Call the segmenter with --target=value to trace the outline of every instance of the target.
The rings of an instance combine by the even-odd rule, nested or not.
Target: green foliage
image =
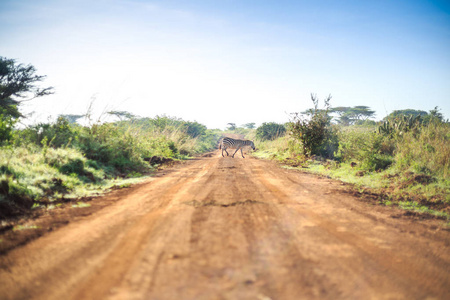
[[[58,118],[61,117],[65,119],[71,124],[76,124],[78,120],[86,116],[87,115],[65,114],[61,114],[63,115],[59,115]]]
[[[35,75],[36,70],[34,66],[30,65],[17,64],[15,60],[6,58],[0,56],[0,106],[3,115],[15,118],[21,117],[18,107],[21,103],[21,102],[53,93],[53,88],[51,87],[41,89],[37,85],[37,83],[43,80],[46,76]],[[33,94],[32,98],[27,98],[29,94]]]
[[[56,148],[70,145],[72,141],[77,140],[79,133],[78,129],[79,127],[69,123],[68,119],[60,116],[55,123],[51,124],[47,123],[40,123],[21,130],[17,130],[16,133],[17,136],[14,141],[16,146],[29,144],[42,145],[44,138],[47,146]]]
[[[0,204],[5,214],[30,208],[35,204],[39,202],[52,202],[64,198],[83,197],[86,193],[86,187],[93,189],[96,185],[101,186],[105,177],[105,172],[101,169],[96,169],[89,165],[87,160],[79,150],[58,148],[59,149],[48,148],[45,153],[42,148],[28,144],[28,147],[16,147],[11,150],[15,153],[12,157],[7,149],[1,147],[0,156],[1,165],[0,168],[0,181],[3,188],[0,189]]]
[[[237,127],[235,123],[227,123],[227,126],[228,124],[227,130],[234,131],[232,130],[236,130]]]
[[[339,141],[338,137],[339,127],[334,125],[329,125],[325,133],[325,137],[321,145],[318,150],[318,155],[329,159],[333,158],[339,146]]]
[[[425,115],[423,119],[424,124],[435,123],[440,123],[445,122],[443,114],[440,111],[439,107],[436,106],[435,108],[429,111],[429,114]],[[448,120],[447,121],[448,123]]]
[[[11,140],[13,137],[13,130],[14,126],[17,121],[16,119],[9,115],[3,113],[4,109],[0,107],[0,145]]]
[[[299,167],[310,172],[317,173],[352,183],[362,191],[370,187],[370,194],[379,194],[379,203],[386,205],[396,205],[402,208],[433,215],[450,220],[449,210],[450,206],[449,180],[450,162],[450,123],[444,121],[443,117],[436,108],[434,112],[422,118],[420,115],[414,116],[401,116],[388,120],[381,125],[382,129],[377,125],[365,122],[361,125],[330,127],[335,131],[334,140],[339,146],[333,160],[329,160],[322,157],[309,157],[305,156],[303,141],[293,134],[273,140],[267,140],[259,143],[258,150],[254,155],[262,158],[279,160],[290,167]],[[312,126],[308,122],[311,118],[299,125],[306,127],[305,133]],[[435,115],[430,121],[423,120],[430,115]],[[315,112],[323,113],[327,110],[318,110],[315,104]]]
[[[390,114],[384,119],[384,123],[380,126],[379,131],[380,133],[391,136],[391,137],[401,135],[405,133],[413,130],[417,133],[421,128],[423,126],[425,126],[431,123],[441,123],[445,122],[444,117],[437,106],[428,113],[424,111],[418,110],[409,109],[403,110],[397,110]]]
[[[136,119],[111,123],[98,123],[86,128],[71,122],[61,115],[54,123],[34,125],[24,129],[15,130],[9,144],[0,148],[0,209],[4,212],[15,212],[29,209],[36,203],[52,201],[63,198],[80,197],[91,191],[102,189],[117,177],[129,178],[148,173],[154,169],[146,160],[154,156],[175,159],[179,159],[215,148],[220,132],[209,130],[201,124],[163,116],[154,118]]]
[[[366,128],[349,127],[339,132],[339,149],[337,153],[336,158],[343,162],[358,162],[359,168],[370,171],[383,170],[390,166],[393,162],[393,146],[390,141],[390,140]]]
[[[197,122],[193,122],[185,121],[183,125],[187,134],[191,137],[194,138],[201,136],[205,134],[207,130],[207,127],[204,125]]]
[[[415,117],[419,116],[420,117],[424,117],[428,115],[428,114],[426,111],[410,109],[406,109],[402,110],[395,110],[386,117],[385,118],[384,120],[388,120],[397,119],[403,117],[403,116],[408,117]]]
[[[377,122],[372,120],[358,120],[356,121],[355,121],[354,125],[368,127],[372,126],[376,126],[377,124]]]
[[[321,155],[327,157],[332,157],[337,147],[336,131],[332,129],[328,112],[330,105],[331,96],[328,96],[324,101],[324,109],[318,109],[318,98],[313,94],[311,94],[311,99],[315,107],[302,114],[307,116],[306,117],[298,113],[293,114],[293,119],[289,125],[289,131],[294,138],[300,140],[303,146],[303,154],[307,156],[314,155]]]
[[[256,137],[262,141],[267,140],[273,140],[279,137],[281,137],[285,135],[286,129],[284,125],[273,122],[269,122],[271,123],[264,123],[256,129]]]
[[[402,138],[397,140],[395,153],[396,169],[405,171],[409,170],[414,172],[447,178],[450,174],[450,123],[431,123],[427,126],[423,126],[419,133],[409,132],[405,133]]]
[[[242,125],[242,127],[250,129],[254,129],[255,127],[255,123],[245,123],[247,124]]]
[[[135,118],[137,117],[133,114],[126,111],[110,111],[106,113],[112,115],[113,115],[119,118],[121,121],[125,119],[126,121],[126,119],[130,120]]]
[[[347,126],[350,125],[367,120],[374,117],[375,111],[371,110],[368,106],[356,106],[352,107],[342,107],[330,108],[328,112],[337,114],[339,116],[338,120],[337,120],[339,124]]]
[[[405,115],[401,115],[395,118],[384,121],[382,125],[378,128],[378,132],[381,134],[392,137],[396,136],[400,136],[407,132],[414,130],[417,132],[422,124],[422,119],[420,115],[414,115],[416,116],[410,115],[409,117]]]

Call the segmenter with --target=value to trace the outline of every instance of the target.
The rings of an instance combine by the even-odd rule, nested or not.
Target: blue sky
[[[321,99],[332,94],[332,106],[367,105],[376,111],[379,120],[394,110],[411,108],[428,111],[438,105],[446,118],[450,118],[450,5],[445,1],[216,1],[73,0],[0,1],[0,55],[26,64],[31,63],[47,78],[44,84],[54,86],[56,91],[54,95],[28,102],[23,108],[24,113],[35,112],[29,121],[39,121],[62,114],[84,114],[92,101],[97,116],[108,110],[125,110],[144,117],[164,114],[200,122],[211,128],[224,128],[230,121],[239,125],[251,122],[288,122],[290,112],[299,112],[311,107],[310,94],[315,93]]]

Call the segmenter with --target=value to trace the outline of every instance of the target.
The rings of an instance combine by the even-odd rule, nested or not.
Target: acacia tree
[[[40,75],[36,75],[36,68],[30,64],[29,65],[17,64],[14,59],[9,59],[0,56],[0,114],[4,117],[2,118],[11,117],[16,119],[23,116],[19,111],[18,106],[23,102],[32,100],[36,98],[51,94],[53,93],[53,87],[40,88],[38,83],[44,80],[46,76]]]
[[[250,129],[254,129],[255,127],[255,123],[245,123],[247,124],[242,125],[242,127]]]
[[[125,119],[131,120],[132,119],[136,118],[136,115],[133,114],[129,112],[125,111],[109,111],[108,114],[116,116],[122,121]]]
[[[335,107],[330,109],[329,112],[337,114],[339,116],[338,123],[345,125],[349,125],[353,124],[358,121],[362,121],[367,120],[374,117],[375,111],[371,110],[368,106],[355,106],[353,107]]]
[[[228,123],[226,124],[230,126],[227,128],[227,129],[231,131],[236,130],[237,127],[235,123]]]

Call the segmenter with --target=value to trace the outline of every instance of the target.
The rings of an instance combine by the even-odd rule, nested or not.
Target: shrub
[[[0,106],[0,144],[9,141],[13,138],[13,128],[17,120],[10,116],[2,114],[2,109]]]
[[[396,167],[401,170],[408,170],[433,175],[441,176],[445,178],[449,176],[450,164],[450,123],[436,123],[431,122],[428,126],[423,126],[420,133],[409,132],[403,135],[397,142],[395,154]]]
[[[371,171],[385,169],[393,163],[391,140],[383,136],[378,134],[369,128],[359,127],[348,127],[340,131],[339,136],[339,148],[336,157],[342,161],[355,161],[359,162],[361,168]]]
[[[30,143],[41,146],[44,139],[49,147],[57,148],[60,147],[67,146],[73,141],[77,140],[79,134],[78,130],[79,126],[75,125],[71,125],[66,118],[60,117],[52,124],[48,124],[40,123],[21,130],[17,130],[17,137],[15,140],[15,144],[18,146],[22,146],[26,145]]]
[[[422,119],[420,115],[407,117],[406,115],[401,115],[401,116],[391,119],[386,120],[378,129],[379,133],[387,136],[392,137],[400,136],[407,132],[413,131],[416,133],[419,131],[422,124]]]
[[[279,137],[281,137],[285,135],[286,129],[284,125],[275,123],[276,122],[272,122],[268,123],[264,123],[256,129],[256,137],[262,141],[267,140],[273,140]]]
[[[195,138],[203,135],[206,133],[207,127],[197,122],[192,122],[186,121],[183,125],[184,129],[185,127],[186,132],[190,137]]]
[[[293,114],[293,119],[289,124],[289,129],[292,136],[302,142],[303,148],[303,154],[308,156],[313,155],[319,155],[331,158],[332,157],[337,146],[337,140],[336,131],[331,126],[330,121],[331,119],[328,115],[328,111],[330,104],[331,96],[325,99],[325,109],[318,109],[318,100],[315,95],[311,94],[311,99],[314,105],[314,109],[311,109],[306,112],[301,114],[297,113]]]

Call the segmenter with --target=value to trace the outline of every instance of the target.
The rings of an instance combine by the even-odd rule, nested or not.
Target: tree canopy
[[[247,124],[242,125],[242,127],[250,129],[254,129],[255,127],[255,123],[245,123]]]
[[[9,59],[0,56],[0,113],[5,116],[16,118],[22,117],[22,115],[19,111],[18,107],[22,102],[53,93],[53,87],[40,88],[37,83],[43,81],[46,76],[40,75],[36,75],[36,70],[34,66],[30,65],[17,64],[14,59]]]
[[[425,111],[421,110],[408,109],[404,109],[402,110],[395,110],[386,117],[385,118],[386,120],[391,119],[395,119],[404,116],[408,116],[406,117],[412,116],[414,117],[419,116],[423,117],[429,114]]]
[[[86,116],[86,115],[69,114],[62,114],[58,116],[61,117],[67,120],[69,124],[76,124],[78,120]]]
[[[436,107],[428,112],[422,110],[408,109],[400,110],[396,110],[394,111],[384,118],[384,121],[388,121],[399,120],[405,117],[407,118],[410,117],[417,118],[422,122],[426,124],[427,124],[433,121],[444,122],[445,122],[444,115],[440,112],[440,108],[436,106]]]
[[[237,127],[235,123],[227,123],[227,126],[228,124],[227,130],[234,131],[232,130],[236,130]]]
[[[109,111],[108,114],[113,115],[118,117],[121,121],[125,119],[129,119],[128,120],[136,118],[136,115],[133,114],[127,111]]]
[[[375,115],[375,111],[371,110],[369,106],[342,107],[336,107],[329,110],[330,113],[334,113],[338,115],[338,119],[337,120],[339,124],[345,125],[349,125],[353,124],[358,121],[364,121],[374,117]]]

